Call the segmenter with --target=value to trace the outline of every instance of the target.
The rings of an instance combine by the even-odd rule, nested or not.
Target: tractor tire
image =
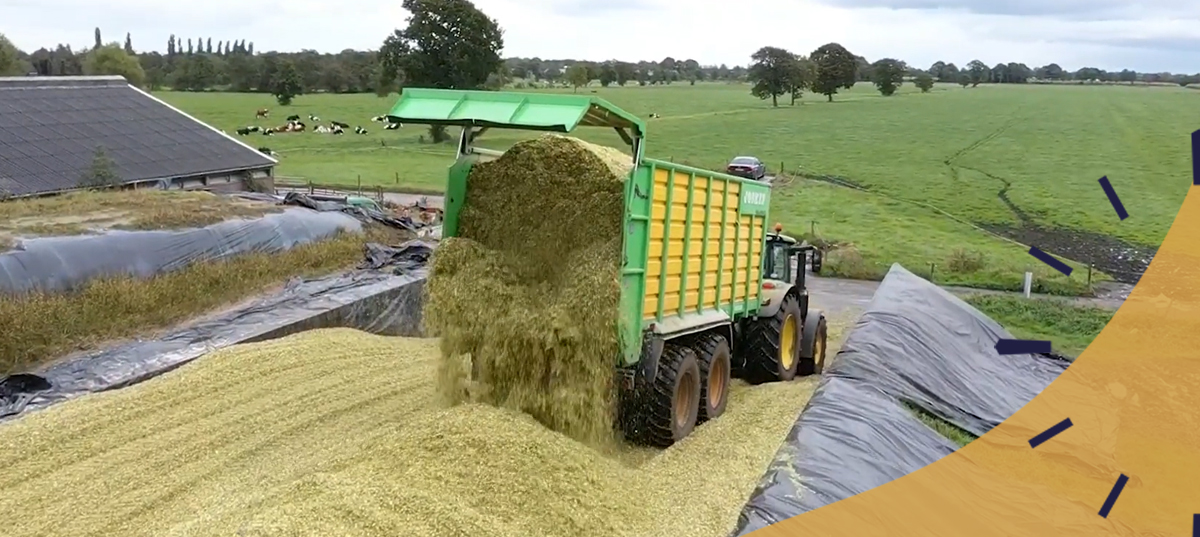
[[[701,374],[695,352],[690,348],[669,343],[665,346],[659,361],[656,378],[648,387],[648,392],[644,400],[642,438],[645,443],[658,447],[668,447],[689,435],[696,426],[699,412],[701,395]]]
[[[801,323],[802,313],[799,300],[794,294],[787,294],[784,298],[780,308],[773,317],[756,319],[749,322],[746,328],[744,355],[745,365],[743,376],[749,382],[755,384],[778,381],[789,381],[795,378],[800,360],[800,352],[803,333]]]
[[[826,360],[827,336],[827,321],[822,312],[810,310],[804,324],[803,338],[801,348],[801,356],[798,369],[799,375],[819,375],[823,373]]]
[[[822,251],[818,249],[814,249],[812,252],[811,265],[811,272],[814,274],[819,274],[822,268],[823,262],[823,255]]]
[[[700,381],[701,385],[698,424],[717,418],[724,412],[727,405],[731,379],[731,353],[729,344],[726,338],[716,334],[705,334],[693,341],[691,347],[697,355]]]

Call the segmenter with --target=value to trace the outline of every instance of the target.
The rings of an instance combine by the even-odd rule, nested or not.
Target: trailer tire
[[[800,361],[800,354],[802,338],[802,312],[798,298],[792,293],[785,295],[779,309],[774,316],[767,318],[760,318],[749,321],[746,328],[744,355],[745,366],[743,375],[747,381],[756,384],[778,381],[789,381],[795,378]]]
[[[810,310],[804,324],[802,351],[798,371],[799,375],[819,375],[823,373],[826,360],[827,336],[827,322],[825,317],[821,312]]]
[[[657,447],[668,447],[689,435],[697,424],[701,395],[701,375],[695,351],[688,347],[667,343],[659,360],[657,374],[653,382],[649,385],[643,414],[645,422],[642,428],[644,442]]]
[[[705,334],[693,341],[691,346],[698,358],[699,378],[701,382],[699,412],[697,420],[698,424],[717,418],[724,412],[727,405],[731,378],[731,352],[727,339],[717,334]]]

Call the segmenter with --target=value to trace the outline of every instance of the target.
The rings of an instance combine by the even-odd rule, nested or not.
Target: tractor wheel
[[[731,377],[731,351],[726,338],[715,334],[706,334],[696,339],[691,346],[698,358],[699,377],[701,384],[701,396],[697,424],[716,418],[722,414],[727,406]]]
[[[798,373],[802,375],[821,375],[825,366],[827,339],[827,322],[825,316],[820,311],[810,310],[804,324],[803,339],[801,347],[801,356],[799,364]]]
[[[644,441],[649,444],[660,447],[668,447],[689,435],[697,424],[701,395],[701,374],[695,352],[687,347],[671,344],[666,344],[658,364],[657,375],[653,383],[649,385],[645,405]]]
[[[784,298],[780,308],[773,317],[756,319],[749,322],[746,333],[744,354],[745,364],[744,375],[747,381],[756,384],[777,381],[790,381],[795,377],[799,366],[802,335],[801,319],[802,315],[798,298],[792,294],[787,294]]]

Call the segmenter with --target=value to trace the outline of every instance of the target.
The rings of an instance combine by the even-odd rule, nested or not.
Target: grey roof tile
[[[222,171],[263,168],[275,165],[272,159],[151,98],[131,87],[120,77],[0,77],[0,188],[13,196],[76,189],[82,175],[91,162],[97,146],[103,146],[123,181],[130,182],[190,176]]]

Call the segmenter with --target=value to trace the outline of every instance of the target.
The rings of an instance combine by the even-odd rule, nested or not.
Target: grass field
[[[806,96],[802,105],[775,109],[749,95],[747,86],[723,84],[596,88],[596,94],[641,117],[656,113],[663,117],[648,121],[647,155],[713,168],[739,153],[760,156],[772,169],[782,168],[808,178],[779,189],[773,204],[773,217],[795,232],[815,230],[824,239],[854,246],[858,256],[845,271],[859,277],[878,276],[894,261],[924,273],[932,263],[942,268],[938,282],[1017,290],[1024,270],[1037,270],[1042,292],[1081,293],[1086,271],[1078,270],[1070,279],[1057,276],[1027,254],[1028,248],[997,238],[1005,236],[1096,267],[1120,280],[1134,281],[1169,227],[1189,185],[1189,133],[1200,126],[1200,93],[1172,88],[988,85],[967,89],[942,84],[926,95],[906,84],[899,95],[886,99],[862,83],[829,103],[819,96]],[[290,114],[311,114],[373,129],[367,136],[332,136],[309,133],[247,137],[252,146],[266,145],[283,155],[278,173],[316,182],[441,189],[454,146],[421,143],[427,129],[411,125],[395,131],[382,131],[368,119],[388,112],[396,98],[367,95],[303,95],[290,107],[277,107],[267,95],[166,93],[159,94],[167,101],[227,131],[254,123],[254,109],[272,107],[274,125]],[[1096,180],[1108,176],[1132,217],[1120,222]],[[503,149],[528,133],[490,131],[479,143]],[[591,141],[620,146],[620,140],[610,131],[582,129],[575,134]],[[860,186],[869,192],[831,185],[830,181]]]

